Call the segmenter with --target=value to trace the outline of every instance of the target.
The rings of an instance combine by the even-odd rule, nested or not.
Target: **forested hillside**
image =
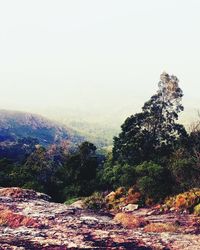
[[[60,124],[47,119],[41,116],[33,114],[21,112],[4,110],[0,110],[0,141],[5,141],[7,140],[14,141],[18,139],[30,137],[37,139],[39,144],[46,146],[50,145],[54,143],[59,143],[63,140],[70,140],[74,143],[79,143],[82,139],[75,131]]]
[[[138,202],[142,205],[164,201],[166,197],[195,188],[199,188],[200,172],[199,173],[200,131],[199,123],[193,124],[192,131],[186,131],[183,125],[178,123],[178,115],[184,110],[182,103],[183,92],[180,87],[177,77],[162,73],[157,92],[144,105],[141,112],[127,118],[122,125],[120,134],[114,140],[112,152],[108,153],[92,143],[87,141],[83,142],[83,138],[66,129],[44,119],[30,114],[15,113],[9,114],[3,110],[0,114],[1,132],[1,143],[0,180],[1,186],[16,186],[33,189],[44,192],[52,196],[54,200],[59,201],[90,195],[94,192],[110,191],[122,186],[126,190],[133,188],[134,192],[139,193]],[[75,144],[80,144],[76,147],[71,146]],[[7,156],[4,150],[6,146]],[[12,155],[13,151],[16,158]]]
[[[51,145],[61,145],[64,147],[72,148],[76,148],[80,143],[84,141],[84,137],[80,135],[74,130],[60,124],[47,119],[41,116],[33,114],[21,112],[2,110],[0,110],[0,152],[1,158],[5,157],[9,159],[18,161],[23,159],[32,152],[34,151],[36,145],[40,145],[45,147],[49,147]]]

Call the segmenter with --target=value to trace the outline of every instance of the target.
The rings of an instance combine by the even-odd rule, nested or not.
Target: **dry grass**
[[[144,229],[145,232],[153,232],[157,233],[168,232],[177,232],[178,228],[178,227],[172,224],[160,223],[151,223],[147,225],[146,225]]]
[[[135,228],[142,227],[146,225],[147,225],[148,222],[142,218],[141,217],[137,217],[131,214],[125,213],[119,213],[115,215],[114,219],[116,222],[121,223],[124,227],[129,228]]]

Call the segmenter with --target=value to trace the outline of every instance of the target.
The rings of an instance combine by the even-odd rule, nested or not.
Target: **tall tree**
[[[178,113],[184,109],[181,103],[183,93],[179,86],[179,82],[178,78],[172,75],[171,76],[166,73],[162,73],[159,81],[157,93],[150,98],[144,105],[141,113],[138,113],[127,118],[121,127],[122,131],[119,136],[114,138],[113,156],[114,161],[118,161],[120,163],[137,164],[145,161],[154,160],[158,156],[169,154],[177,141],[182,137],[186,136],[187,134],[183,126],[175,122],[178,118]]]

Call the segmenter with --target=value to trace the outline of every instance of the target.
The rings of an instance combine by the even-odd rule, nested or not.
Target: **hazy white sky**
[[[186,108],[193,107],[200,108],[200,24],[200,0],[113,0],[36,0],[32,1],[22,0],[0,0],[0,108],[6,108],[24,110],[40,111],[52,107],[86,109],[99,110],[101,106],[104,111],[123,108],[127,105],[132,105],[133,109],[144,103],[156,90],[160,74],[164,70],[171,74],[175,74],[180,80],[180,85],[184,91]]]

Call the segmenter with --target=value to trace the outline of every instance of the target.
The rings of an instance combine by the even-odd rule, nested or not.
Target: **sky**
[[[183,102],[187,114],[200,109],[200,31],[199,27],[200,21],[200,0],[100,0],[36,0],[32,1],[22,0],[0,0],[0,109],[10,109],[28,111],[58,117],[66,112],[81,112],[85,114],[89,112],[103,116],[112,115],[121,117],[122,113],[135,112],[156,92],[160,74],[165,71],[178,77],[184,94]]]

